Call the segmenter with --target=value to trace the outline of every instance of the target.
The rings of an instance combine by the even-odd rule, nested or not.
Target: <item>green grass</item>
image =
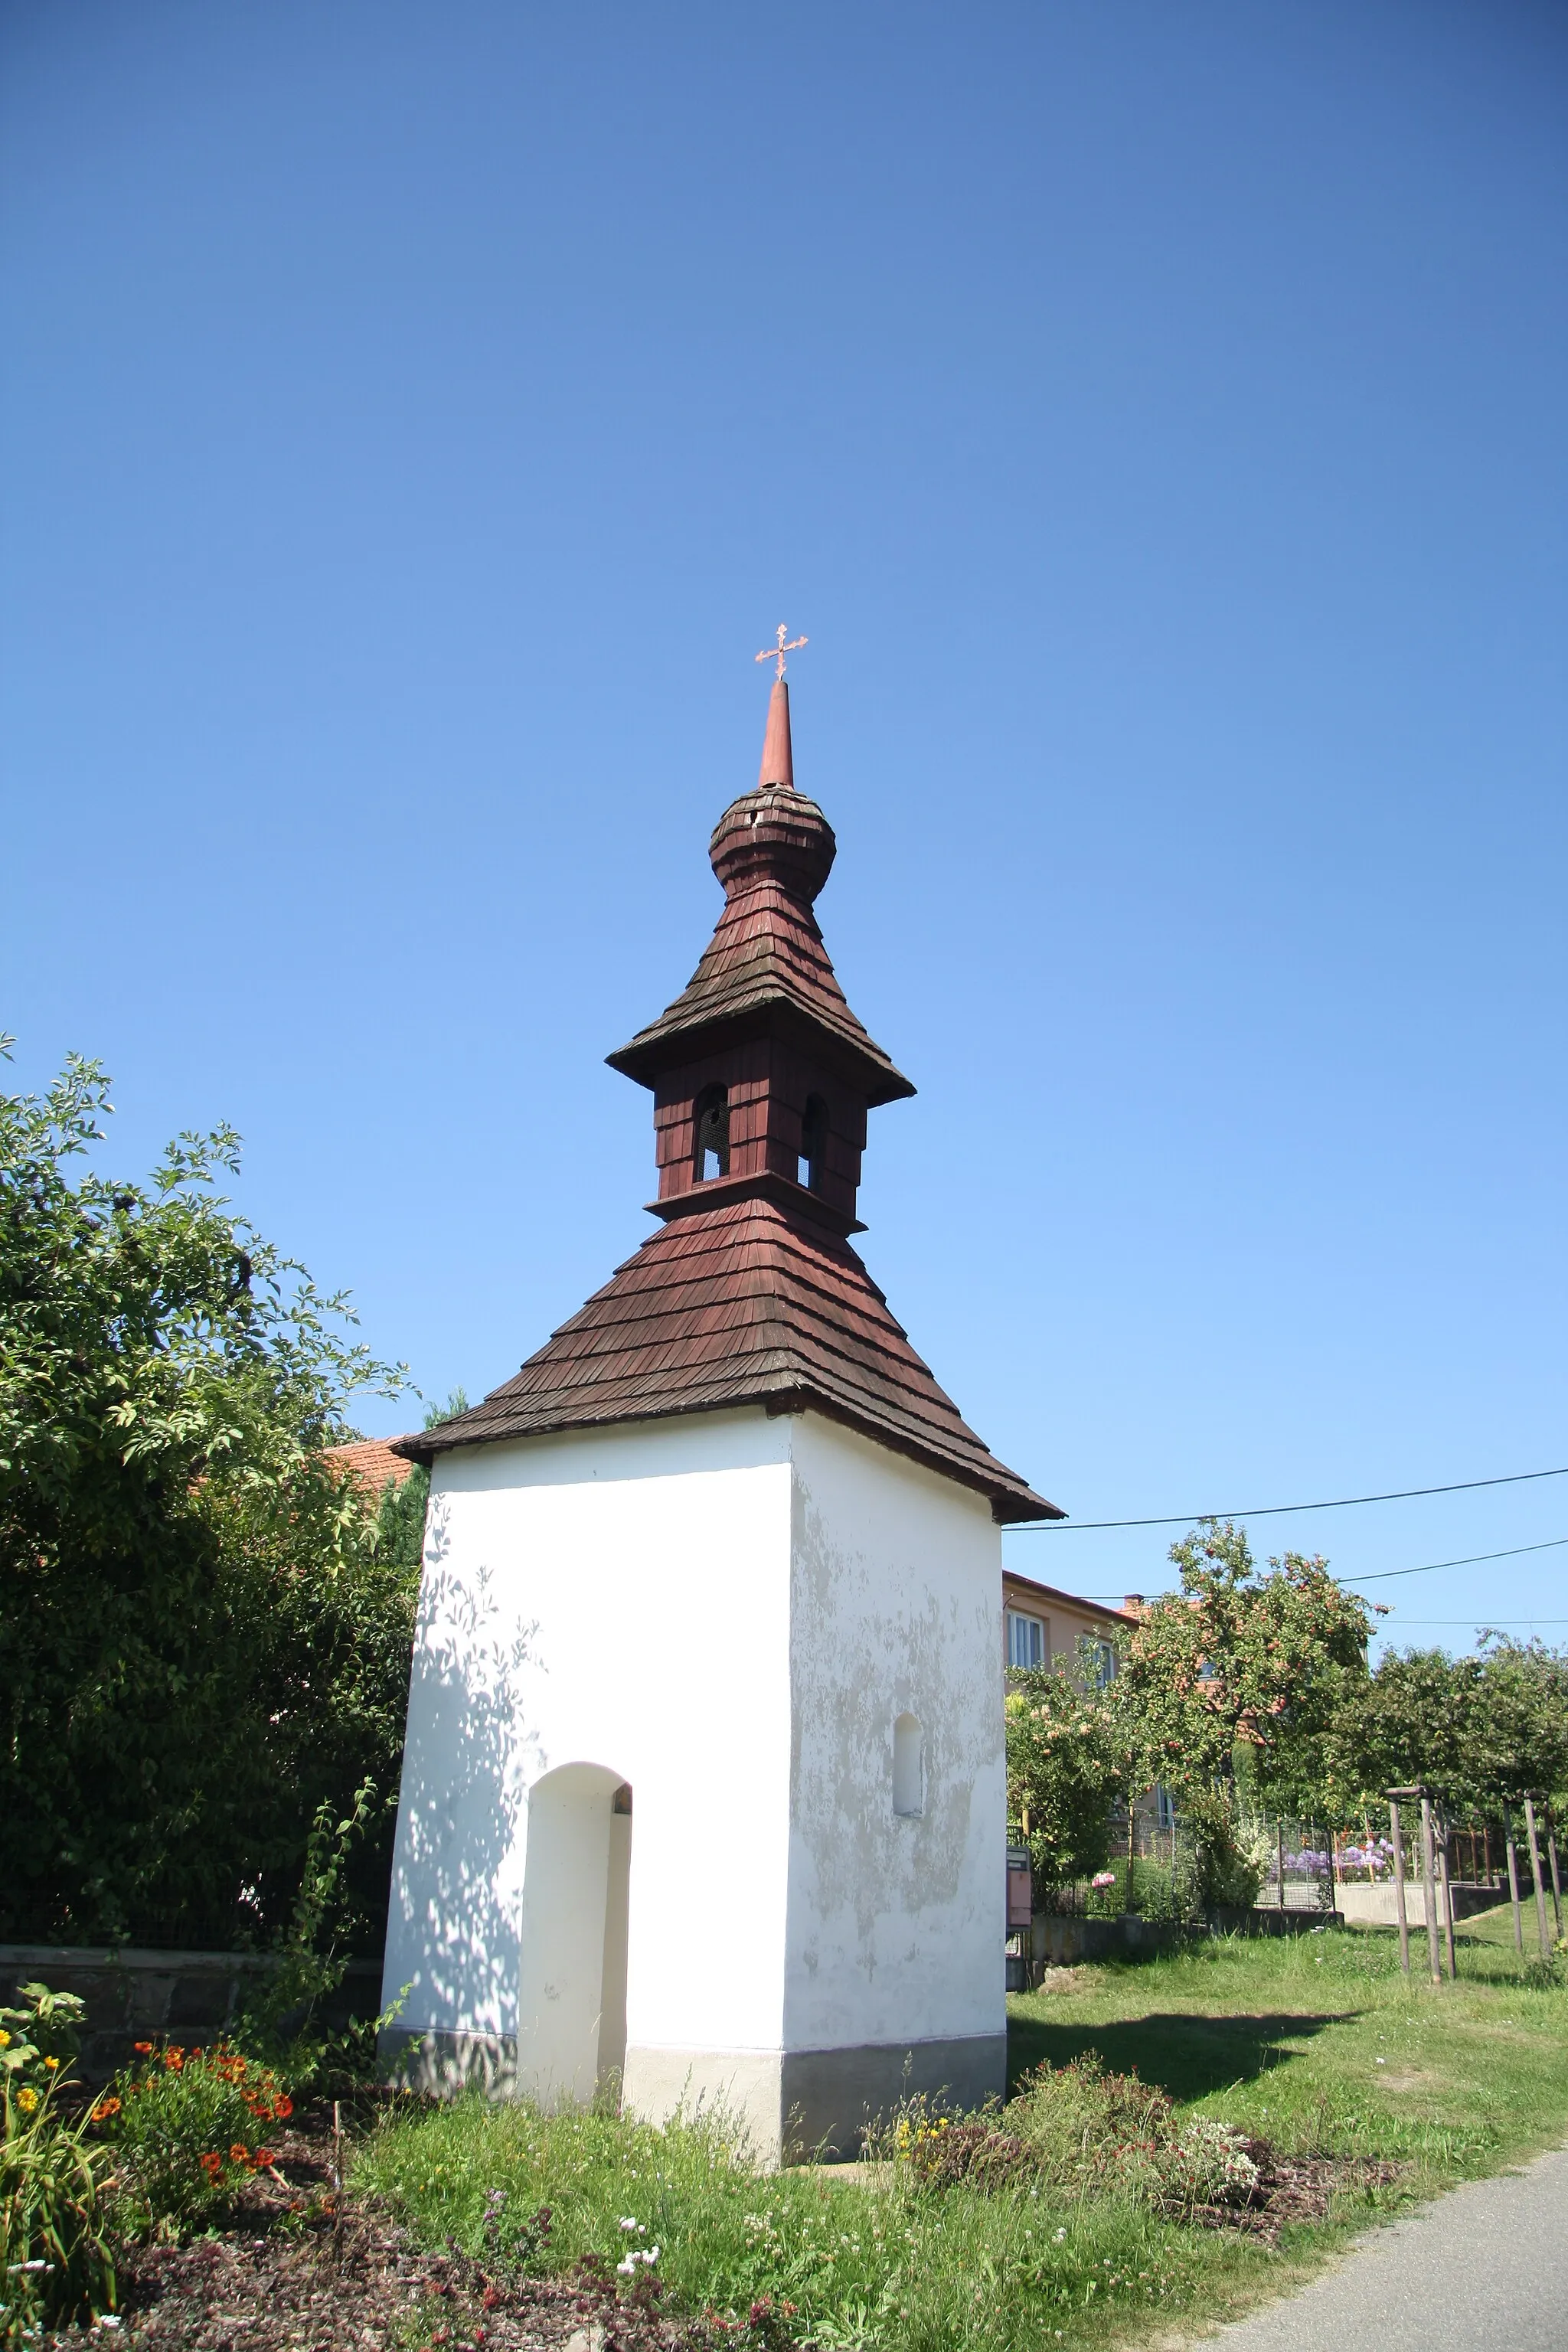
[[[675,2307],[742,2318],[763,2298],[794,2305],[787,2334],[822,2346],[907,2347],[917,2352],[1010,2352],[1136,2342],[1170,2330],[1185,2313],[1215,2317],[1294,2282],[1354,2222],[1561,2139],[1568,2124],[1568,1991],[1519,1983],[1506,1908],[1462,1929],[1458,1987],[1402,1979],[1393,1935],[1363,1929],[1269,1941],[1215,1940],[1156,1960],[1075,1969],[1062,1985],[1010,2002],[1014,2073],[1089,2052],[1169,2091],[1185,2112],[1209,2115],[1290,2150],[1392,2159],[1405,2168],[1396,2189],[1347,2194],[1328,2223],[1289,2231],[1277,2252],[1236,2234],[1176,2224],[1128,2199],[1016,2186],[988,2197],[961,2186],[935,2191],[889,2179],[846,2179],[829,2168],[762,2176],[727,2146],[721,2123],[695,2121],[661,2131],[597,2114],[541,2115],[523,2105],[490,2107],[477,2098],[396,2116],[360,2148],[353,2183],[390,2201],[424,2243],[485,2248],[487,2201],[506,2191],[489,2234],[504,2249],[542,2205],[552,2208],[548,2242],[524,2232],[523,2259],[534,2269],[567,2269],[589,2255],[616,2263],[630,2246],[660,2248],[657,2270]]]
[[[1368,1928],[1259,1942],[1221,1937],[1143,1965],[1081,1971],[1082,1990],[1022,1996],[1010,2002],[1012,2066],[1065,2063],[1091,2046],[1115,2069],[1136,2070],[1193,2112],[1214,2115],[1289,2152],[1325,2151],[1393,2160],[1412,2167],[1408,2189],[1419,2195],[1560,2139],[1568,2122],[1568,1991],[1521,1984],[1506,1906],[1458,1931],[1459,1982],[1435,1989],[1426,1977],[1425,1936],[1413,1939],[1411,1981],[1400,1976],[1394,1934]]]

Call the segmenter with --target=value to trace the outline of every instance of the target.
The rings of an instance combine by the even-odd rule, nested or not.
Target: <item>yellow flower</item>
[[[52,2072],[58,2069],[60,2062],[57,2056],[50,2055],[46,2057],[43,2063],[47,2071]]]
[[[12,2040],[9,2031],[0,2030],[0,2048],[9,2046]]]
[[[17,2102],[24,2113],[30,2113],[38,2105],[38,2094],[29,2087],[24,2087],[17,2093]]]

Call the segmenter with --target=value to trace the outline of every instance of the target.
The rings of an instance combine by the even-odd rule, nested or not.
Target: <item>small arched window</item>
[[[717,1085],[704,1089],[696,1101],[694,1121],[694,1175],[697,1181],[707,1181],[729,1173],[729,1112],[726,1088]]]
[[[807,1101],[802,1121],[801,1144],[797,1165],[797,1181],[804,1187],[815,1192],[822,1190],[827,1129],[827,1108],[820,1095],[812,1095]]]
[[[913,1817],[924,1813],[924,1761],[922,1725],[915,1714],[905,1712],[897,1717],[894,1727],[893,1749],[893,1809],[896,1815]]]

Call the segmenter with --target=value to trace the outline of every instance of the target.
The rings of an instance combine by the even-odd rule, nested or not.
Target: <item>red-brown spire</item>
[[[759,791],[773,785],[794,790],[793,764],[788,687],[782,676],[773,683],[758,782]]]

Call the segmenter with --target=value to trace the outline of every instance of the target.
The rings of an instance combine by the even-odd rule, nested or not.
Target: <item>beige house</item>
[[[1141,1595],[1127,1596],[1121,1606],[1083,1599],[1005,1569],[1003,1574],[1004,1674],[1011,1675],[1056,1662],[1076,1664],[1080,1638],[1087,1637],[1100,1652],[1101,1678],[1107,1680],[1114,1670],[1115,1651],[1139,1622],[1144,1606]]]

